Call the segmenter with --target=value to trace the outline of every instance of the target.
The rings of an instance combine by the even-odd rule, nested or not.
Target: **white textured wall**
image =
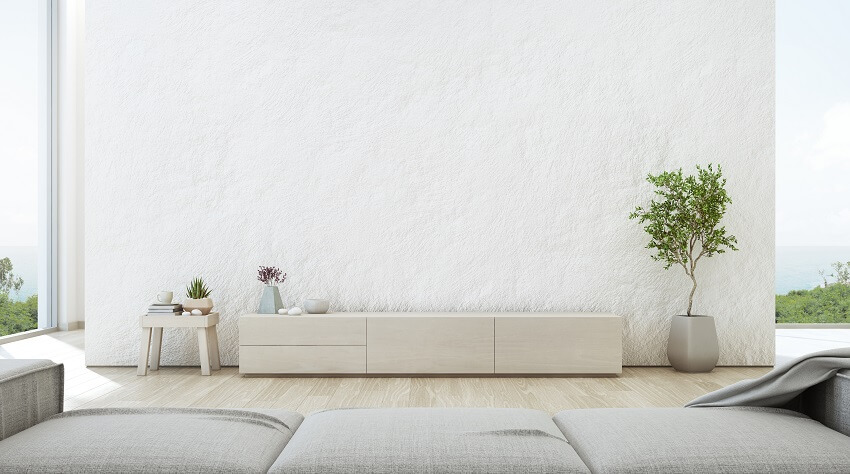
[[[612,311],[626,317],[625,365],[664,364],[669,317],[684,310],[689,282],[679,270],[665,271],[649,258],[642,229],[626,215],[652,195],[645,174],[697,163],[722,162],[734,201],[725,224],[739,237],[741,251],[704,261],[695,310],[718,317],[722,364],[770,364],[773,360],[774,139],[773,3],[769,1],[449,1],[409,2],[317,1],[89,0],[87,5],[86,206],[87,363],[91,365],[135,365],[138,346],[138,315],[159,289],[180,290],[195,274],[207,278],[223,320],[219,328],[225,365],[237,364],[237,316],[255,310],[262,286],[254,279],[257,265],[280,265],[291,277],[281,288],[287,305],[309,297],[328,297],[336,310],[553,310]],[[190,332],[175,330],[165,335],[163,364],[197,364],[196,340]]]

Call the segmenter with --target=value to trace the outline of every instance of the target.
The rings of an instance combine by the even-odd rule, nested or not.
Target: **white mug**
[[[162,291],[158,293],[156,298],[158,303],[167,304],[171,304],[171,303],[173,299],[173,292],[171,291]]]

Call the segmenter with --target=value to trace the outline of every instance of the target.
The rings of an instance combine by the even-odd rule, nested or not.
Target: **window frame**
[[[58,175],[57,156],[58,140],[57,136],[58,58],[58,0],[38,0],[38,21],[41,26],[38,32],[38,106],[38,213],[37,269],[38,313],[38,328],[0,337],[0,344],[11,342],[53,332],[58,330],[58,273],[57,269],[58,235]]]
[[[57,144],[57,116],[58,26],[58,0],[40,0],[38,20],[41,24],[38,41],[39,67],[39,120],[38,173],[39,177],[38,190],[39,199],[38,250],[38,330],[57,328],[58,323],[57,310],[57,291],[58,207]]]

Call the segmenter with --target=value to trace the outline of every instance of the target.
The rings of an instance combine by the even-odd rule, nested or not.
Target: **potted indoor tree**
[[[211,292],[207,287],[201,278],[195,278],[187,288],[186,295],[187,299],[182,304],[185,311],[191,312],[194,310],[199,310],[204,315],[209,314],[213,307],[213,301],[209,296]]]
[[[681,266],[692,284],[689,294],[686,315],[675,315],[672,321],[667,351],[669,361],[676,370],[687,372],[708,372],[714,369],[720,356],[715,323],[713,316],[692,315],[694,296],[697,288],[696,267],[701,258],[723,253],[727,250],[736,250],[737,239],[728,233],[720,223],[731,201],[725,189],[726,180],[722,176],[721,167],[710,164],[705,168],[697,165],[697,175],[684,175],[682,170],[647,176],[647,181],[655,186],[655,193],[658,198],[651,201],[648,208],[638,207],[629,215],[630,219],[638,219],[650,237],[650,243],[645,247],[654,251],[652,258],[663,263],[666,270],[674,266]]]
[[[283,308],[281,296],[277,284],[284,282],[286,279],[286,274],[276,267],[270,267],[260,266],[258,272],[258,280],[265,284],[258,311],[261,314],[277,314],[279,310]]]

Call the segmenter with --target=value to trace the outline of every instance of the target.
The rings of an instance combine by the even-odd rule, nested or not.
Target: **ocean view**
[[[833,247],[783,246],[777,246],[776,251],[775,290],[777,294],[787,294],[790,290],[811,289],[823,284],[822,278],[818,274],[818,270],[825,270],[827,275],[833,272],[831,265],[835,261],[850,262],[850,246]],[[830,282],[834,280],[827,277]]]
[[[22,287],[17,294],[13,292],[10,296],[13,300],[20,301],[26,300],[29,296],[37,294],[38,289],[37,272],[38,257],[37,256],[37,247],[17,247],[0,247],[0,259],[9,257],[13,265],[13,273],[22,278],[24,282]]]

